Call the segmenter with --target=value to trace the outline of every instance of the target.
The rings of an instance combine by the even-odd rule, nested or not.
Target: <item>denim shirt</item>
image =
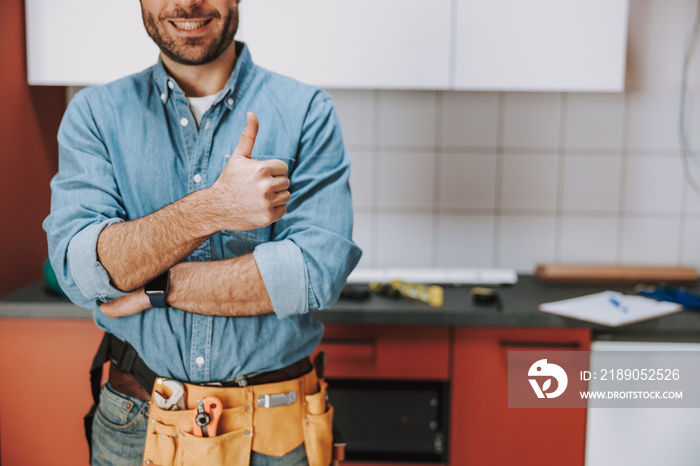
[[[225,380],[253,372],[279,369],[311,353],[322,337],[322,326],[308,310],[329,308],[337,299],[346,279],[362,253],[352,241],[352,207],[348,182],[350,163],[331,98],[323,91],[255,66],[246,45],[238,42],[239,56],[230,79],[197,128],[185,94],[159,61],[154,67],[103,86],[85,89],[72,98],[59,129],[59,171],[52,181],[51,213],[42,224],[47,233],[50,260],[63,290],[75,304],[90,309],[98,326],[131,344],[151,369],[161,376],[195,382]],[[185,260],[194,261],[215,261],[253,253],[275,313],[251,317],[228,317],[197,315],[173,308],[151,309],[132,316],[110,319],[99,310],[100,305],[125,294],[111,285],[109,275],[96,257],[97,236],[109,225],[146,216],[198,190],[214,184],[235,149],[244,128],[248,110],[259,116],[260,128],[252,154],[253,159],[280,159],[288,164],[291,196],[285,216],[270,226],[248,231],[222,231],[211,236]]]

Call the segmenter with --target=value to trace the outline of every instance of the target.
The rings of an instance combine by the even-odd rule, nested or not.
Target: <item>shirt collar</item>
[[[214,106],[223,100],[224,105],[231,110],[235,104],[248,88],[252,80],[254,73],[254,65],[250,54],[248,48],[245,43],[237,41],[235,43],[237,51],[237,60],[233,72],[219,96],[213,104]],[[172,93],[181,93],[184,97],[184,93],[175,80],[167,72],[159,56],[154,72],[153,77],[160,94],[161,101],[166,104]]]

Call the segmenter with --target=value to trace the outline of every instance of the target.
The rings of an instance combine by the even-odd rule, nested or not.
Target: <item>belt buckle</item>
[[[235,383],[240,387],[245,387],[249,385],[248,378],[247,374],[243,376],[240,376],[233,379],[234,384]]]

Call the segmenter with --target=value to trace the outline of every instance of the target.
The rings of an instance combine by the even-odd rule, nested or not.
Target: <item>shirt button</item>
[[[189,122],[187,118],[183,118],[180,120],[180,124],[184,127],[188,126]]]
[[[200,356],[196,358],[196,362],[198,366],[203,366],[205,362],[205,359],[201,356]]]
[[[206,130],[209,129],[210,125],[210,121],[207,121],[204,126],[205,131]]]
[[[167,84],[170,90],[171,88],[171,91],[174,87],[174,83],[170,80],[168,80]]]
[[[232,98],[230,98],[227,100],[227,104],[231,106],[233,105],[234,101]]]
[[[200,183],[202,179],[202,176],[199,174],[195,174],[193,178],[193,179],[195,183]]]
[[[162,93],[160,97],[163,102],[165,102],[167,98],[167,97],[165,93]]]

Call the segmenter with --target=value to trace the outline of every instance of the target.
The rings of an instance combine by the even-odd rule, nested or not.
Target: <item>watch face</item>
[[[169,286],[169,270],[164,273],[158,276],[151,281],[145,285],[145,290],[146,294],[151,295],[167,294]]]

